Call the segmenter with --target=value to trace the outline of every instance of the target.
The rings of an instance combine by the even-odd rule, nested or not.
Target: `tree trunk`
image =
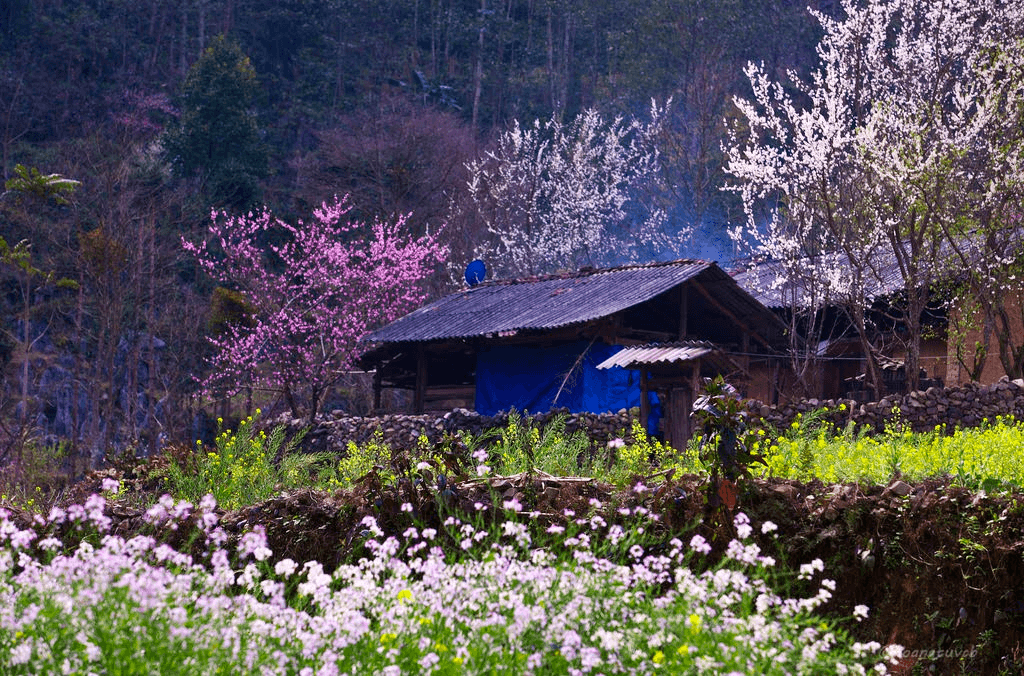
[[[182,2],[181,9],[181,29],[179,51],[179,70],[182,77],[186,76],[188,69],[188,50],[187,46],[188,40],[188,2]]]
[[[558,100],[558,115],[560,120],[563,119],[564,112],[568,104],[568,94],[570,75],[570,70],[572,59],[572,29],[573,25],[572,21],[573,15],[567,10],[564,18],[563,35],[563,41],[560,68]]]
[[[301,415],[294,397],[290,387],[286,385],[284,389],[284,394],[285,400],[293,417],[297,419],[301,417]]]
[[[198,51],[197,59],[202,53],[205,47],[206,19],[206,0],[197,0],[197,23]]]
[[[20,421],[25,422],[28,418],[28,406],[31,351],[30,311],[31,307],[31,279],[26,272],[23,288],[23,299],[24,307],[22,316],[23,354],[21,385],[21,404]]]
[[[560,118],[559,107],[557,103],[557,92],[554,59],[554,43],[553,8],[549,5],[547,20],[547,70],[549,89],[549,106],[555,113],[556,117]]]
[[[474,72],[472,116],[472,131],[477,134],[479,121],[479,107],[482,88],[482,80],[483,64],[485,40],[484,40],[487,0],[481,0],[478,34],[478,47]]]
[[[1004,301],[1000,298],[994,305],[994,311],[998,326],[997,335],[1000,361],[1007,376],[1012,379],[1021,378],[1024,374],[1024,346],[1015,349],[1014,345],[1011,320]]]
[[[882,381],[873,347],[866,329],[863,305],[855,304],[846,310],[856,330],[866,362],[866,376],[865,385],[873,391],[875,400],[879,399],[884,395]]]
[[[309,413],[307,421],[309,426],[311,427],[315,425],[316,417],[319,411],[319,402],[324,393],[313,387],[310,396]]]

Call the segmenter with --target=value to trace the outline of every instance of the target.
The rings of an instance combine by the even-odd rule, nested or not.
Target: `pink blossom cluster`
[[[213,212],[207,241],[195,243],[183,239],[183,248],[196,257],[202,268],[220,284],[239,291],[252,309],[251,317],[230,325],[225,333],[207,338],[215,351],[204,385],[208,393],[225,391],[228,395],[247,387],[264,388],[283,393],[290,399],[303,398],[313,416],[322,394],[358,356],[358,342],[370,329],[395,319],[417,306],[425,297],[423,282],[447,253],[435,234],[416,237],[408,234],[405,215],[392,222],[365,223],[345,220],[351,207],[344,198],[314,210],[313,219],[291,225],[267,211],[240,216]]]

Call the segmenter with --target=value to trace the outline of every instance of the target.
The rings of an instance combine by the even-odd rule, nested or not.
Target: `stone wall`
[[[858,426],[865,425],[880,433],[888,425],[904,425],[915,431],[927,431],[944,424],[949,431],[957,427],[972,427],[999,416],[1012,415],[1024,421],[1024,380],[1004,380],[986,387],[973,382],[957,388],[933,388],[904,395],[892,395],[875,402],[861,404],[851,400],[807,400],[771,406],[750,399],[746,404],[752,416],[777,429],[785,429],[800,415],[824,408],[819,417],[842,430],[852,421]],[[476,436],[488,429],[506,427],[508,415],[483,416],[467,409],[456,409],[448,413],[415,415],[391,414],[375,417],[352,416],[336,411],[323,417],[307,434],[302,448],[307,451],[343,451],[350,441],[364,443],[380,430],[386,443],[395,448],[411,448],[422,433],[432,442],[440,440],[445,434],[465,430]],[[629,430],[639,412],[636,408],[612,413],[598,414],[588,413],[570,414],[565,409],[529,416],[535,426],[542,427],[555,416],[564,414],[569,434],[583,428],[594,443],[601,445]],[[294,434],[306,426],[305,422],[283,415],[272,421],[271,425],[286,424]]]
[[[788,427],[798,415],[824,408],[829,409],[820,416],[841,429],[852,421],[858,426],[867,425],[876,432],[884,431],[886,424],[907,426],[914,431],[932,430],[940,424],[949,429],[979,426],[986,419],[993,420],[998,416],[1012,415],[1024,421],[1024,380],[1009,380],[1004,377],[1001,381],[987,386],[971,383],[955,388],[933,388],[904,395],[890,395],[879,401],[861,404],[851,400],[810,400],[770,406],[754,401],[747,402],[751,413],[778,429]]]
[[[349,441],[364,443],[380,430],[386,443],[393,448],[413,447],[421,433],[432,442],[440,440],[445,434],[464,430],[476,436],[488,429],[506,427],[509,415],[500,413],[494,416],[486,416],[464,409],[456,409],[448,413],[415,415],[391,414],[375,417],[352,416],[337,411],[325,416],[308,432],[302,449],[310,452],[321,451],[337,452],[345,449]],[[623,409],[615,413],[594,414],[590,413],[569,414],[567,409],[557,409],[548,413],[528,416],[535,426],[543,427],[555,416],[564,415],[566,419],[566,432],[571,433],[581,429],[585,430],[593,442],[601,445],[629,430],[633,419],[639,416],[638,408]],[[288,414],[271,421],[271,425],[286,424],[294,434],[306,426],[305,421],[292,419]]]

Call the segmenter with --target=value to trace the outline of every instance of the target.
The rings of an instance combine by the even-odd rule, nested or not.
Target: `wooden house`
[[[806,323],[812,320],[809,313],[794,322],[794,313],[811,306],[810,292],[798,282],[779,283],[784,276],[772,261],[746,266],[733,274],[736,282],[765,306],[775,312],[790,329],[804,337],[806,350],[813,351],[815,365],[806,382],[799,386],[794,382],[779,381],[776,394],[784,398],[813,398],[822,399],[851,398],[861,400],[875,399],[885,394],[903,392],[907,386],[903,360],[906,344],[905,328],[900,320],[900,299],[905,287],[896,261],[880,256],[865,287],[866,304],[865,313],[871,341],[881,373],[883,392],[877,394],[867,390],[865,384],[866,360],[861,343],[840,302],[821,303],[813,319],[818,329],[817,342],[810,344]],[[947,319],[943,304],[937,300],[929,303],[921,319],[926,330],[920,345],[921,389],[947,381]],[[842,266],[842,256],[838,256],[838,265]]]
[[[665,439],[680,447],[690,435],[689,412],[700,378],[723,374],[746,395],[757,397],[770,393],[770,384],[784,363],[785,327],[777,316],[742,288],[715,263],[697,260],[678,261],[602,269],[585,268],[575,272],[522,279],[488,281],[458,291],[424,306],[365,337],[368,349],[361,359],[361,367],[374,370],[377,401],[382,387],[412,390],[414,411],[449,409],[460,405],[487,414],[510,409],[544,411],[554,408],[598,412],[640,406],[647,425],[657,402],[665,412]]]

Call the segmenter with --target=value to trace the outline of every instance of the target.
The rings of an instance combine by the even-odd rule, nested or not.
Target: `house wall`
[[[477,357],[475,410],[486,416],[513,409],[521,411],[544,412],[554,408],[567,408],[571,413],[616,411],[639,406],[640,395],[639,372],[622,369],[597,370],[596,366],[621,348],[599,342],[577,341],[571,343],[546,347],[527,345],[497,345],[481,350]]]
[[[962,334],[962,344],[967,355],[967,363],[972,369],[974,365],[973,353],[975,344],[983,340],[982,323],[980,312],[965,317],[958,307],[950,310],[950,334],[946,347],[947,377],[945,382],[948,387],[964,384],[970,380],[969,371],[956,358],[957,341],[960,339],[952,327],[959,326],[971,327]],[[978,382],[984,385],[995,383],[1006,374],[999,356],[999,346],[994,334],[990,340],[985,364]],[[1011,336],[1014,345],[1024,345],[1024,328],[1021,321],[1022,315],[1021,298],[1018,293],[1006,297],[1006,307],[1011,319]]]
[[[940,339],[931,339],[922,342],[921,349],[921,365],[926,371],[929,378],[940,378],[944,384],[948,384],[948,341]]]
[[[865,396],[850,394],[858,389],[851,385],[851,380],[865,373],[866,366],[858,341],[844,341],[831,344],[828,354],[822,358],[816,372],[807,377],[809,385],[806,389],[800,387],[794,375],[786,368],[782,369],[780,375],[776,380],[781,391],[780,402],[808,399],[838,399],[850,396]],[[947,341],[940,339],[932,339],[921,342],[921,366],[926,372],[928,378],[942,378],[943,385],[947,383]],[[894,359],[901,360],[905,358],[902,344],[894,343],[881,352]],[[770,391],[772,384],[768,383],[755,390],[762,393],[749,397],[765,401],[772,401],[764,391]]]
[[[765,360],[752,359],[748,367],[750,379],[743,389],[745,397],[766,402],[775,402],[788,400],[793,389],[794,378],[785,359]]]

